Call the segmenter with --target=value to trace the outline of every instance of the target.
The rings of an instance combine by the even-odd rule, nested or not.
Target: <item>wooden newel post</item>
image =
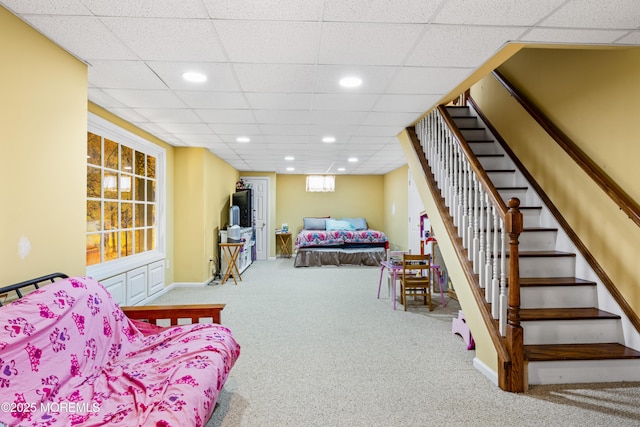
[[[509,208],[506,217],[505,225],[509,238],[509,263],[508,298],[506,343],[511,359],[508,384],[511,392],[523,392],[527,389],[524,356],[524,347],[523,330],[520,323],[520,284],[519,261],[519,236],[523,230],[523,216],[519,209],[520,203],[519,198],[511,198],[508,202]]]

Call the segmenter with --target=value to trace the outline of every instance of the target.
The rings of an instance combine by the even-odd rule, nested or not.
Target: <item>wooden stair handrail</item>
[[[454,248],[466,278],[468,282],[475,285],[470,287],[475,300],[480,309],[481,316],[487,329],[498,358],[498,385],[502,390],[514,392],[522,392],[526,390],[525,377],[523,338],[523,332],[520,323],[519,309],[520,303],[518,249],[518,237],[522,230],[522,214],[518,211],[519,201],[511,198],[508,211],[502,198],[497,198],[506,209],[499,214],[505,221],[505,229],[510,237],[510,251],[517,256],[510,256],[510,290],[508,316],[507,337],[503,339],[499,332],[491,313],[490,305],[486,302],[466,249],[462,245],[462,239],[458,236],[456,227],[450,219],[449,210],[438,188],[414,127],[407,127],[407,132],[422,168],[426,182],[448,234],[454,243]],[[475,159],[478,164],[477,168],[489,183],[488,177],[473,154],[470,156],[465,152],[467,158],[471,161]],[[447,125],[453,131],[457,131],[457,127],[451,120]],[[460,141],[467,142],[462,135],[456,134]],[[483,187],[491,189],[492,185],[487,186],[483,181]],[[511,296],[511,290],[515,291],[517,295]]]
[[[496,69],[492,73],[497,80],[501,83],[510,94],[531,116],[549,135],[596,183],[637,226],[640,226],[640,205],[630,196],[601,168],[581,149],[552,122],[521,92],[501,73]]]
[[[485,114],[473,97],[469,96],[468,101],[504,150],[535,190],[543,202],[574,244],[614,299],[618,304],[636,330],[640,333],[640,317],[629,304],[620,292],[611,279],[564,217],[539,184],[524,165],[517,157]]]

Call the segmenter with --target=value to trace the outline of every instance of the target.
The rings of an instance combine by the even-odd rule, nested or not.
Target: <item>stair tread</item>
[[[525,345],[525,358],[530,361],[546,361],[569,360],[596,360],[619,359],[640,359],[640,352],[637,351],[618,343],[597,343],[593,344],[576,344],[532,345]]]
[[[560,286],[583,285],[595,285],[595,282],[582,279],[574,277],[563,277],[539,278],[535,277],[529,278],[524,278],[520,277],[520,287],[535,286]]]
[[[519,258],[528,257],[574,257],[577,255],[574,253],[565,252],[559,251],[552,250],[548,251],[519,251]],[[509,253],[505,254],[508,258]]]
[[[619,319],[621,316],[592,307],[586,308],[545,308],[523,309],[520,310],[520,315],[521,321],[548,320],[577,320],[600,319]]]
[[[485,153],[487,154],[476,154],[476,157],[505,157],[505,155],[503,154],[489,153]]]
[[[509,187],[495,187],[497,191],[498,190],[526,190],[530,187],[524,186],[511,186]]]
[[[485,172],[488,173],[514,173],[517,171],[514,169],[485,169]]]
[[[524,227],[523,230],[523,232],[543,232],[554,231],[558,231],[558,228],[548,227]]]

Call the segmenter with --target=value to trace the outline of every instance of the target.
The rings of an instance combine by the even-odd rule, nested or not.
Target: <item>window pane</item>
[[[151,228],[150,228],[148,229],[147,230],[147,251],[155,249],[155,229]]]
[[[119,256],[124,257],[134,254],[133,253],[132,249],[133,245],[133,235],[132,231],[124,231],[120,233],[121,252]]]
[[[87,201],[87,232],[93,232],[102,230],[101,205],[101,201]]]
[[[101,198],[101,170],[95,167],[87,166],[87,197],[92,198]]]
[[[155,220],[155,205],[151,204],[150,204],[148,205],[147,206],[147,217],[146,226],[154,226],[156,225]]]
[[[123,145],[122,144],[120,148],[121,152],[120,154],[121,158],[121,170],[126,172],[133,173],[133,149],[130,148]]]
[[[147,156],[147,177],[150,178],[155,178],[156,176],[156,171],[155,169],[156,161],[155,157],[148,155]]]
[[[146,201],[151,202],[155,202],[155,186],[156,182],[153,180],[147,180],[147,196]]]
[[[138,201],[144,201],[145,199],[145,179],[143,178],[136,177],[135,180],[135,200]]]
[[[133,204],[129,203],[121,202],[121,210],[120,219],[121,217],[120,226],[121,229],[125,229],[132,228],[132,214]]]
[[[135,253],[141,253],[145,251],[145,229],[135,230]]]
[[[132,200],[132,176],[125,174],[120,174],[120,180],[119,180],[121,196],[119,197],[123,200]]]
[[[118,227],[118,202],[104,202],[104,230],[116,230]]]
[[[105,171],[104,176],[103,184],[104,190],[104,198],[109,199],[118,199],[118,173],[109,172]]]
[[[86,236],[86,264],[91,265],[100,264],[100,242],[101,234],[91,234]]]
[[[135,154],[135,173],[136,175],[145,176],[145,154],[141,152],[136,151]]]
[[[113,260],[118,258],[118,232],[112,232],[104,234],[104,262],[108,261]]]
[[[105,138],[104,141],[104,168],[119,169],[119,152],[118,148],[119,144],[118,143]]]
[[[102,138],[98,135],[88,132],[87,157],[87,162],[90,164],[101,166],[101,144]]]
[[[135,206],[135,225],[133,225],[137,228],[146,226],[145,225],[144,221],[145,215],[145,205],[140,203],[136,203]]]

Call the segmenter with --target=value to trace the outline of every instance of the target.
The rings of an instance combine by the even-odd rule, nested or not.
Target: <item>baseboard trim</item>
[[[490,368],[483,362],[476,357],[473,360],[473,366],[481,373],[491,381],[494,385],[498,386],[498,377],[497,373]]]

